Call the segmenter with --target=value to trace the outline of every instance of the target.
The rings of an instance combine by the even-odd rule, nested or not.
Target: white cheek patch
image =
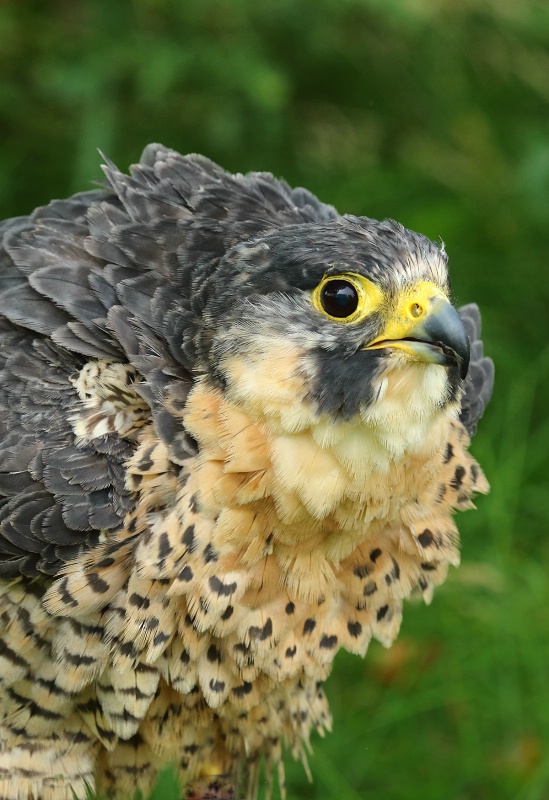
[[[254,349],[244,354],[224,357],[223,366],[228,383],[228,397],[257,419],[264,419],[275,428],[286,432],[297,433],[311,426],[317,418],[315,408],[306,401],[307,393],[307,382],[302,373],[303,359],[303,351],[291,343],[272,337],[255,336]]]

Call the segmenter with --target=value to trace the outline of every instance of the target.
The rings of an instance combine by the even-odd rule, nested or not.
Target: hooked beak
[[[465,379],[468,370],[470,355],[470,344],[466,331],[457,311],[445,297],[439,295],[431,299],[421,298],[421,305],[413,298],[407,301],[407,308],[415,307],[421,309],[423,315],[415,321],[409,314],[406,321],[390,322],[382,334],[363,348],[365,349],[400,349],[420,361],[448,366],[454,364],[458,366],[461,379]]]

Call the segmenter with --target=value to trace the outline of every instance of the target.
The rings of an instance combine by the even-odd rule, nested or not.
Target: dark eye
[[[320,302],[325,313],[332,317],[343,319],[353,315],[357,309],[359,302],[359,298],[358,291],[352,283],[346,280],[340,279],[335,279],[331,280],[327,280],[322,287],[320,294]]]
[[[382,305],[384,299],[381,290],[369,279],[359,274],[342,272],[338,274],[325,275],[319,284],[312,290],[311,299],[314,309],[334,322],[345,324],[352,324],[361,322]]]

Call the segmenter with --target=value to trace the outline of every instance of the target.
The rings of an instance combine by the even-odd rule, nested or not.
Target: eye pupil
[[[329,315],[336,318],[346,318],[352,315],[356,310],[358,306],[359,300],[358,292],[351,282],[340,279],[329,280],[322,288],[320,295],[320,301],[325,312]]]

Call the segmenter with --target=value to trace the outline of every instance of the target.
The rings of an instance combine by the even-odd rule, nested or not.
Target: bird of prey
[[[150,144],[127,176],[107,160],[105,187],[50,204],[0,225],[0,800],[82,800],[88,786],[106,797],[126,798],[151,789],[159,769],[171,763],[193,797],[255,796],[262,763],[266,766],[268,797],[276,774],[284,797],[283,752],[304,761],[312,731],[330,729],[330,714],[322,687],[340,647],[363,656],[372,637],[389,646],[398,632],[404,598],[417,594],[427,600],[459,558],[453,511],[472,507],[471,494],[487,491],[487,481],[466,448],[492,390],[492,362],[483,356],[477,306],[452,307],[445,249],[395,222],[346,215],[267,173],[229,174],[207,159]]]

